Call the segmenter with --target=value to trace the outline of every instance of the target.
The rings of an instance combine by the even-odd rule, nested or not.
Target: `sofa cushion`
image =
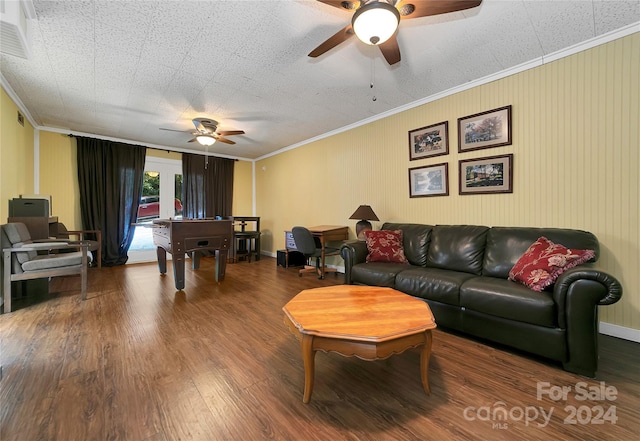
[[[427,267],[430,267],[465,272],[477,275],[481,275],[487,233],[489,228],[485,226],[457,225],[450,226],[438,225],[433,228],[431,236],[431,242],[429,247]]]
[[[351,270],[351,281],[355,284],[361,284],[374,286],[391,287],[395,286],[396,275],[411,267],[407,264],[376,262],[369,263],[362,263],[354,265]]]
[[[588,249],[596,251],[592,261],[596,261],[599,253],[598,239],[591,233],[584,231],[568,229],[552,228],[508,227],[492,227],[487,234],[487,238],[482,275],[507,279],[510,271],[529,246],[539,238],[543,236],[556,243],[560,243],[567,247],[578,249]]]
[[[407,294],[417,297],[456,306],[460,304],[459,300],[460,286],[467,280],[475,276],[468,273],[431,268],[420,268],[414,267],[398,273],[395,280],[395,288]]]
[[[404,253],[410,264],[418,266],[425,267],[427,263],[427,255],[430,242],[432,226],[420,224],[396,223],[384,223],[381,229],[390,230],[401,230],[403,233],[403,241]]]
[[[561,244],[557,244],[549,240],[545,237],[540,237],[537,241],[532,244],[513,267],[509,274],[509,280],[515,281],[524,285],[535,291],[541,291],[548,286],[554,283],[557,278],[565,271],[572,268],[593,258],[596,253],[592,250],[579,250],[567,248]]]
[[[460,290],[460,305],[467,309],[507,319],[548,327],[557,327],[557,322],[556,318],[557,312],[551,292],[539,292],[533,291],[524,286],[508,280],[488,277],[473,277],[464,282]]]
[[[366,258],[366,262],[384,262],[409,263],[404,254],[402,238],[403,237],[402,230],[387,230],[373,231],[364,231],[364,235],[368,250],[368,254]]]

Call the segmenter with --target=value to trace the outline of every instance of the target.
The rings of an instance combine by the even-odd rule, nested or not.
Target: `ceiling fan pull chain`
[[[373,56],[371,59],[371,78],[370,89],[372,89],[372,101],[377,101],[377,98],[375,94],[375,61]]]

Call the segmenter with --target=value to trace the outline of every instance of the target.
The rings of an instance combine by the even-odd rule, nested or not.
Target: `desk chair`
[[[316,259],[316,266],[305,265],[305,267],[299,270],[299,277],[302,277],[302,274],[315,272],[318,276],[319,279],[323,279],[320,261],[322,254],[322,250],[320,240],[314,237],[308,229],[300,226],[293,227],[292,232],[297,250],[303,254],[307,259],[315,257]],[[325,247],[324,252],[326,256],[339,254],[339,249],[330,247]],[[336,268],[324,268],[324,273],[331,272],[338,274]]]
[[[75,243],[46,241],[42,242],[32,241],[27,227],[22,223],[9,223],[1,226],[0,241],[3,252],[3,263],[1,267],[2,271],[4,302],[4,313],[11,312],[12,290],[12,282],[36,279],[49,278],[58,276],[81,275],[81,296],[82,300],[86,299],[88,256],[88,243],[82,242]],[[75,248],[81,250],[72,253],[54,254],[49,254],[49,251],[59,249],[68,249]],[[47,254],[38,254],[43,252]]]

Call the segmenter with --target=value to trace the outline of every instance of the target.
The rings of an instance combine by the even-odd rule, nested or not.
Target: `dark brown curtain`
[[[146,151],[145,147],[77,136],[77,161],[82,223],[84,229],[98,229],[102,231],[102,265],[107,266],[124,265],[128,259],[127,252],[132,241],[135,228],[130,225],[136,222],[139,202],[141,198]]]
[[[213,218],[217,216],[232,216],[232,211],[234,166],[235,161],[230,159],[214,157],[209,157],[207,162],[206,156],[184,153],[182,157],[183,175],[183,217],[188,218]]]

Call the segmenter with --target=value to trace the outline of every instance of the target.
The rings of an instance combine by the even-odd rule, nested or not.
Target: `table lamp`
[[[349,219],[359,219],[356,225],[356,234],[358,239],[364,240],[364,231],[372,230],[372,224],[368,221],[372,220],[379,221],[379,219],[372,209],[369,205],[360,205],[357,209],[351,216]]]

